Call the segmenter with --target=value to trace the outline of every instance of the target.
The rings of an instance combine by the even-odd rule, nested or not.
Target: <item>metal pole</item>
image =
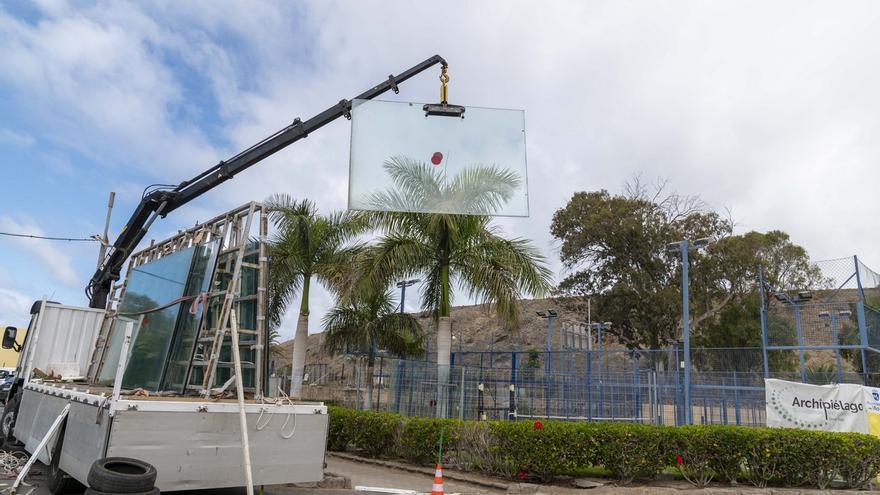
[[[109,243],[108,230],[109,232],[109,225],[111,218],[111,213],[114,205],[115,193],[111,191],[109,197],[103,235],[101,239],[97,264],[97,268],[100,269],[106,255],[106,250]]]
[[[840,346],[837,330],[837,320],[839,315],[835,310],[831,310],[830,313],[832,336],[835,346],[835,354],[837,378],[837,382],[839,385],[842,381],[842,366],[840,348],[836,346]]]
[[[795,317],[797,342],[799,349],[799,369],[802,381],[802,383],[806,383],[806,374],[804,350],[804,342],[802,330],[800,308],[797,303],[793,303]]]
[[[764,287],[763,266],[759,265],[758,267],[759,285],[760,309],[760,316],[762,345],[763,369],[765,379],[769,377],[768,343],[766,319],[765,294]]]
[[[464,420],[465,396],[465,367],[461,365],[459,367],[461,376],[460,391],[460,398],[459,407],[460,405],[459,418],[460,420]]]
[[[398,363],[397,382],[395,386],[396,391],[395,396],[395,409],[399,414],[401,411],[401,399],[403,376],[403,363],[404,357],[402,353],[397,357],[399,358]],[[399,283],[401,287],[400,314],[405,313],[405,295],[406,283]]]
[[[860,276],[859,263],[857,256],[854,255],[855,274],[857,285],[857,293],[858,297],[856,305],[857,319],[859,329],[861,350],[860,350],[862,362],[863,374],[863,383],[867,385],[869,372],[866,351],[868,344],[867,331],[864,307],[864,294]]]
[[[508,419],[515,419],[516,413],[515,391],[516,387],[517,377],[516,370],[517,372],[517,353],[513,352],[511,355],[511,373],[509,391],[509,408]]]
[[[551,401],[550,397],[551,391],[552,350],[552,323],[553,317],[548,315],[547,320],[546,350],[545,379],[545,392],[546,414],[549,419],[551,412]]]
[[[592,398],[593,391],[592,390],[592,357],[593,351],[588,349],[587,354],[587,415],[588,421],[592,421],[592,413],[593,409]]]
[[[592,332],[591,309],[591,299],[592,298],[588,297],[588,328],[587,326],[588,332],[588,350],[592,351]]]
[[[682,272],[683,324],[684,354],[684,386],[685,420],[688,425],[692,424],[691,414],[690,387],[690,350],[689,307],[688,280],[689,260],[688,256],[689,240],[681,240]]]

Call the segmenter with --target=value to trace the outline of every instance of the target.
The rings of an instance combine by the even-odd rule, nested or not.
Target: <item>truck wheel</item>
[[[17,393],[7,401],[3,410],[2,417],[0,417],[0,429],[4,443],[11,443],[14,439],[14,429],[18,406],[21,397],[21,393]]]
[[[48,476],[48,489],[54,495],[63,495],[75,493],[82,493],[85,487],[76,480],[65,473],[59,466],[66,424],[66,421],[59,430],[58,434],[58,438],[53,449]]]
[[[139,494],[151,491],[154,487],[157,476],[157,470],[150,464],[137,459],[121,457],[109,457],[96,460],[93,464],[88,474],[88,485],[94,491],[117,494]]]

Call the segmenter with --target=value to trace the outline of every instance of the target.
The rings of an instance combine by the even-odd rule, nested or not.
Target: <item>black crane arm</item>
[[[90,308],[104,308],[113,283],[118,280],[124,263],[146,234],[153,221],[158,217],[163,217],[252,166],[342,116],[350,119],[351,100],[342,100],[336,104],[305,121],[297,118],[289,125],[258,143],[228,159],[220,162],[197,176],[170,189],[154,190],[145,194],[111,248],[110,252],[89,282],[86,292],[90,300]],[[398,85],[436,64],[447,65],[446,61],[438,54],[395,76],[390,74],[388,79],[352,99],[372,99],[390,90],[398,93]]]

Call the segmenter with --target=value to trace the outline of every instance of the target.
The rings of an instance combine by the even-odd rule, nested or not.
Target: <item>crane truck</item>
[[[322,478],[328,424],[327,409],[323,403],[267,398],[267,299],[266,210],[258,203],[249,203],[162,241],[137,250],[152,224],[245,170],[339,118],[351,118],[352,100],[342,100],[307,120],[296,119],[282,129],[232,157],[175,186],[148,188],[87,285],[88,307],[69,306],[44,299],[33,304],[27,335],[19,347],[14,327],[5,330],[1,346],[21,352],[15,375],[0,421],[4,442],[18,444],[49,467],[49,489],[58,494],[88,483],[89,467],[98,459],[121,456],[140,459],[158,468],[157,487],[162,490],[187,490],[242,486],[246,470],[252,484],[261,485],[317,481]],[[438,63],[445,69],[447,61],[436,55],[354,97],[369,100],[389,91],[398,92],[398,85]],[[240,400],[227,398],[233,386]],[[245,437],[256,447],[249,454]],[[121,275],[128,260],[127,276]]]

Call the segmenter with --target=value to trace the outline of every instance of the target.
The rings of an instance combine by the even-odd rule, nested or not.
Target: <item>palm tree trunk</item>
[[[440,316],[438,323],[437,348],[437,386],[436,417],[441,418],[445,418],[447,413],[448,386],[450,373],[450,360],[452,328],[452,318],[448,316]]]
[[[436,417],[445,418],[447,414],[447,409],[448,388],[450,372],[450,360],[452,329],[452,320],[449,315],[450,310],[449,291],[449,267],[447,263],[440,266],[440,289],[441,293],[438,324],[437,343],[437,386]]]
[[[302,297],[301,303],[300,314],[298,318],[292,353],[292,363],[290,393],[290,397],[300,398],[302,391],[302,385],[308,339],[308,331],[309,303],[308,305],[310,276],[305,276],[303,282],[301,297]]]

